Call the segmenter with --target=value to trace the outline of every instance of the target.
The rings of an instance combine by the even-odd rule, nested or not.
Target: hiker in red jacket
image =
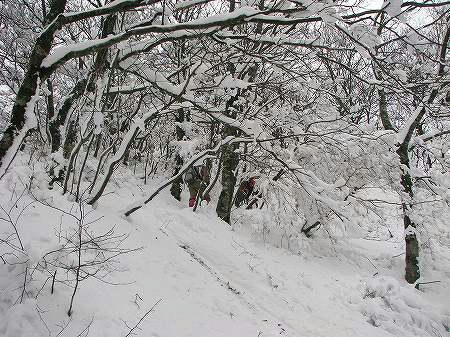
[[[240,184],[235,196],[235,206],[237,207],[241,206],[244,202],[248,205],[250,197],[255,194],[258,194],[258,191],[255,191],[256,179],[259,177],[254,176],[246,180],[242,181]]]

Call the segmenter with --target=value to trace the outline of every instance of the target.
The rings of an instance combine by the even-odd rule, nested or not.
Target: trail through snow
[[[450,323],[450,310],[444,298],[449,295],[448,281],[427,288],[425,294],[401,281],[402,266],[401,259],[391,257],[402,251],[402,243],[382,242],[357,239],[335,243],[322,239],[313,239],[310,250],[296,254],[284,248],[278,248],[253,237],[244,230],[234,230],[215,216],[213,205],[200,208],[196,213],[164,192],[145,207],[128,218],[122,217],[118,205],[124,207],[131,198],[140,197],[123,188],[102,198],[100,205],[89,215],[93,218],[104,217],[92,225],[93,230],[101,231],[115,225],[118,232],[130,234],[125,246],[132,248],[144,247],[137,252],[121,256],[116,272],[100,280],[92,278],[82,282],[75,300],[73,316],[68,319],[66,312],[72,288],[57,284],[55,294],[28,299],[21,304],[10,307],[12,300],[7,298],[13,293],[11,277],[19,275],[19,270],[0,264],[0,336],[55,336],[62,330],[61,336],[75,336],[89,326],[89,336],[101,337],[124,336],[154,304],[160,301],[153,310],[134,331],[138,336],[181,337],[303,337],[328,337],[449,336],[444,327]],[[41,225],[46,221],[58,226],[57,213],[46,212],[39,206],[23,219],[31,230],[24,239],[39,253],[48,242],[44,238],[54,232],[52,227],[46,235]],[[72,203],[59,197],[54,200],[62,208],[68,209]],[[49,284],[43,289],[48,292]]]

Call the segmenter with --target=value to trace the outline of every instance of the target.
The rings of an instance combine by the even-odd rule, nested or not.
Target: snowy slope
[[[135,181],[128,177],[116,185],[114,191],[103,198],[95,210],[86,209],[88,219],[102,218],[90,225],[92,231],[103,232],[114,225],[117,232],[130,234],[124,244],[129,248],[143,247],[138,251],[118,257],[115,271],[98,279],[90,278],[82,282],[74,301],[74,310],[70,319],[66,314],[73,288],[63,284],[55,284],[55,294],[49,295],[50,281],[44,285],[45,277],[36,273],[25,294],[23,303],[13,305],[19,295],[24,267],[0,264],[0,336],[126,336],[150,308],[155,307],[130,334],[140,336],[204,337],[311,336],[450,336],[446,330],[450,322],[448,265],[434,272],[441,278],[441,283],[431,284],[419,292],[401,280],[402,268],[401,257],[391,257],[402,252],[401,243],[357,239],[341,240],[336,243],[321,239],[308,242],[309,249],[299,254],[264,242],[242,224],[235,224],[235,230],[215,217],[213,204],[202,208],[195,212],[163,193],[141,210],[125,220],[119,210],[150,187],[142,187],[142,192],[136,192]],[[34,261],[55,245],[55,229],[74,225],[69,218],[36,202],[25,211],[18,226]],[[73,203],[60,196],[58,191],[43,192],[40,197],[62,209],[74,211]],[[8,203],[13,185],[12,179],[2,183],[1,202]],[[33,295],[42,288],[35,300]]]

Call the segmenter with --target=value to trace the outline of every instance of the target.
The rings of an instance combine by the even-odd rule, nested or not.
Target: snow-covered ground
[[[103,337],[124,336],[199,337],[340,336],[344,337],[381,336],[449,336],[450,316],[450,254],[445,246],[436,247],[421,281],[441,281],[421,286],[420,292],[403,280],[403,244],[397,235],[386,241],[357,238],[304,238],[298,249],[287,249],[282,240],[269,240],[254,231],[243,210],[232,227],[216,218],[213,205],[203,206],[194,213],[182,202],[177,202],[165,191],[129,218],[124,218],[120,211],[129,203],[142,197],[144,192],[152,190],[152,184],[146,186],[134,179],[118,175],[111,186],[111,192],[101,199],[96,209],[85,206],[83,224],[92,236],[104,233],[113,227],[115,235],[129,234],[120,248],[141,249],[117,256],[107,268],[81,281],[75,296],[72,316],[67,315],[74,284],[73,273],[63,274],[60,269],[51,295],[52,275],[33,269],[45,254],[60,247],[65,238],[76,232],[78,225],[74,217],[35,201],[27,207],[16,225],[28,257],[28,264],[0,264],[0,336],[86,336]],[[0,182],[0,203],[13,219],[33,200],[25,193],[15,206],[15,201],[26,187],[27,181],[18,182],[12,173]],[[50,192],[46,189],[44,176],[34,179],[32,190],[36,197],[65,212],[78,216],[81,209],[56,189]],[[59,257],[69,265],[77,263],[76,253]],[[10,223],[0,220],[0,234],[11,232]],[[15,256],[3,255],[9,263],[24,258],[17,251]],[[25,168],[17,168],[20,177],[30,174]],[[28,278],[26,289],[22,292],[26,265]],[[1,254],[7,250],[3,244]]]

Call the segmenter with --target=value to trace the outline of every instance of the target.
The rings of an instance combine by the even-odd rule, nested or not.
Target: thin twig
[[[146,312],[136,324],[133,328],[131,328],[127,335],[124,336],[127,337],[128,337],[132,335],[134,330],[138,327],[141,322],[150,314],[153,310],[162,300],[163,299],[160,299]]]

